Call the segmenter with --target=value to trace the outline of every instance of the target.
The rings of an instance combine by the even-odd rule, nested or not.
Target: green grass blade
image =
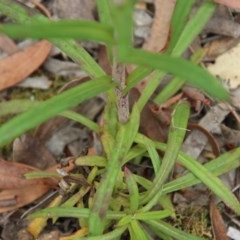
[[[139,67],[138,67],[129,74],[126,81],[126,86],[124,90],[123,94],[125,94],[133,87],[138,83],[143,80],[146,76],[150,74],[153,70],[148,68],[145,68],[141,66]]]
[[[163,89],[155,98],[154,101],[155,102],[159,104],[164,102],[168,100],[169,98],[178,92],[180,88],[184,85],[185,81],[177,77],[174,77]],[[197,51],[191,56],[191,61],[196,64],[198,64],[206,54],[206,50],[202,49],[201,49]]]
[[[119,124],[119,126],[117,134],[109,154],[108,164],[106,167],[106,172],[99,186],[95,196],[94,201],[93,207],[91,211],[89,222],[89,232],[93,235],[98,235],[102,233],[104,229],[104,221],[106,212],[108,208],[113,190],[117,180],[117,178],[121,170],[122,161],[124,156],[126,155],[129,150],[138,131],[140,118],[140,114],[138,110],[137,105],[135,105],[131,114],[129,120],[126,124]]]
[[[81,68],[87,72],[92,78],[100,77],[106,75],[102,69],[88,53],[84,48],[79,46],[74,40],[70,39],[61,40],[59,39],[52,39],[51,42],[58,47],[77,63],[81,66]],[[45,17],[43,15],[37,14],[33,11],[28,9],[28,12],[24,6],[17,2],[13,0],[0,0],[0,12],[19,23],[23,24],[30,23],[49,22],[49,20]]]
[[[78,166],[92,166],[105,167],[107,164],[107,162],[106,158],[99,156],[95,155],[97,156],[85,156],[79,157],[75,160],[75,164]]]
[[[161,210],[159,211],[155,211],[143,212],[139,212],[135,213],[135,219],[140,220],[158,220],[169,217],[170,215],[171,217],[172,212],[168,210]]]
[[[70,208],[55,207],[53,208],[46,208],[38,211],[28,216],[28,219],[32,219],[40,217],[46,217],[50,218],[61,217],[66,217],[81,218],[79,217],[85,218],[89,218],[90,213],[90,209],[86,208],[68,207]],[[118,220],[126,216],[127,215],[123,212],[121,212],[107,211],[106,215],[106,219],[114,219]]]
[[[73,120],[80,123],[85,126],[92,130],[93,131],[97,133],[99,132],[99,128],[98,124],[97,124],[91,120],[84,116],[80,114],[73,111],[67,110],[69,111],[65,111],[61,113],[60,114],[60,115],[72,120]]]
[[[184,188],[189,187],[202,182],[216,194],[223,201],[237,213],[239,214],[240,208],[239,203],[236,198],[232,193],[216,176],[224,174],[240,166],[239,158],[240,156],[240,148],[236,148],[233,152],[226,153],[208,163],[203,166],[189,156],[183,153],[179,153],[179,162],[187,168],[192,172],[186,175],[164,185],[162,190],[162,194],[164,194],[179,190]],[[135,175],[136,181],[146,189],[149,189],[151,186],[151,182],[144,178]],[[166,151],[166,146],[163,144],[155,142],[155,147],[162,151]],[[144,142],[138,134],[137,142]]]
[[[205,164],[204,165],[205,168],[215,176],[219,176],[226,173],[231,171],[239,167],[240,165],[240,160],[239,162],[240,154],[240,148],[238,148],[233,151],[229,152],[227,152],[223,154],[217,158]],[[189,187],[201,182],[201,180],[191,173],[189,173],[185,175],[165,184],[163,189],[163,193],[168,193]],[[185,155],[181,153],[180,155],[183,159]],[[189,161],[194,161],[193,159]]]
[[[218,178],[216,177],[210,172],[202,165],[198,162],[196,161],[192,161],[192,159],[186,155],[181,157],[180,158],[181,164],[182,164],[188,169],[196,176],[200,179],[202,183],[203,183],[215,193],[221,200],[225,202],[225,204],[231,208],[239,215],[240,215],[240,203],[238,200],[228,187],[224,185],[222,181]]]
[[[33,107],[38,105],[42,103],[39,101],[33,101],[25,99],[20,99],[14,100],[16,99],[0,103],[0,117],[5,115],[12,114],[17,114],[28,110]],[[82,124],[95,132],[99,132],[99,126],[94,122],[82,115],[70,110],[68,110],[58,114],[60,115],[72,120],[73,120]]]
[[[126,181],[127,186],[129,193],[130,206],[130,210],[133,212],[137,211],[137,210],[139,206],[139,193],[137,184],[133,175],[130,170],[126,167],[125,166],[124,170]]]
[[[118,227],[110,232],[102,235],[101,236],[85,237],[79,237],[72,239],[75,240],[104,240],[102,239],[107,240],[115,240],[120,239],[120,236],[126,231],[127,227],[128,226],[120,226],[122,227]]]
[[[149,100],[156,89],[159,85],[163,79],[163,77],[165,74],[165,73],[159,70],[156,70],[153,75],[150,82],[148,83],[151,83],[147,85],[141,95],[138,101],[139,108],[142,110],[143,108]]]
[[[170,43],[168,48],[168,52],[170,53],[177,42],[185,26],[192,7],[196,0],[180,0],[182,1],[177,1],[176,4],[173,15],[171,23],[171,38]]]
[[[16,137],[24,133],[28,130],[53,117],[57,114],[86,100],[101,93],[114,87],[114,83],[112,83],[110,77],[103,77],[84,83],[76,87],[56,96],[32,108],[28,111],[21,114],[15,117],[0,127],[0,147],[12,140]]]
[[[214,77],[209,73],[204,70],[198,66],[189,61],[179,58],[172,57],[164,54],[160,55],[141,50],[135,49],[129,49],[128,55],[121,59],[119,59],[123,62],[128,63],[133,63],[146,66],[150,68],[154,68],[159,69],[163,71],[168,72],[186,80],[191,84],[195,86],[204,91],[212,96],[225,101],[229,99],[229,95],[226,89],[224,89],[220,82]]]
[[[169,135],[168,134],[167,148],[164,155],[160,169],[155,178],[151,187],[142,200],[142,203],[147,203],[143,210],[143,211],[151,209],[151,207],[155,205],[159,198],[160,197],[163,184],[165,182],[171,171],[177,158],[178,153],[181,147],[181,145],[185,135],[190,109],[189,105],[185,102],[181,102],[175,107],[172,118]]]
[[[132,220],[130,223],[129,227],[130,239],[131,240],[137,240],[135,239],[142,240],[149,240],[151,239],[149,235],[146,232],[139,222],[135,220]]]
[[[147,225],[151,226],[150,227],[155,229],[155,232],[161,232],[178,240],[204,240],[204,238],[199,237],[189,234],[174,227],[169,224],[166,223],[162,221],[148,220],[149,221],[145,221]]]
[[[203,183],[222,200],[225,204],[231,208],[238,214],[240,214],[240,204],[235,196],[222,182],[216,175],[220,175],[225,173],[234,169],[240,165],[239,159],[240,155],[240,148],[236,148],[233,153],[225,153],[220,157],[204,165],[202,165],[198,162],[189,156],[185,154],[180,152],[178,158],[180,163],[188,169],[192,174],[184,176],[184,177],[179,179],[176,186],[176,182],[172,183],[168,183],[162,187],[162,194],[165,194],[171,191],[175,191],[201,182]],[[141,179],[135,176],[137,182],[141,184],[142,183],[145,188],[149,190],[150,184],[146,179]],[[155,142],[155,147],[160,150],[165,151],[167,149],[166,145],[161,143]],[[141,135],[137,135],[136,142],[144,144]]]
[[[111,7],[111,12],[113,23],[115,34],[116,42],[118,50],[118,55],[126,55],[128,50],[129,49],[127,48],[132,46],[133,34],[133,11],[134,5],[136,2],[136,0],[130,0],[126,1],[125,0],[121,1],[110,1]]]
[[[68,20],[59,20],[61,21],[36,22],[24,24],[8,24],[0,26],[0,32],[4,33],[13,38],[35,38],[39,39],[43,38],[50,39],[58,38],[65,39],[71,39],[71,38],[91,41],[102,42],[109,44],[113,44],[114,42],[112,29],[103,24],[92,21]]]
[[[160,165],[161,161],[159,155],[159,153],[157,152],[155,147],[153,143],[150,139],[146,137],[146,138],[143,139],[145,146],[145,147],[147,150],[150,158],[152,162],[153,167],[155,175],[157,174],[160,168]]]
[[[180,56],[187,47],[191,44],[195,37],[199,34],[210,18],[215,10],[217,5],[214,3],[205,1],[203,4],[197,11],[194,15],[188,22],[183,30],[174,47],[172,51],[172,55],[175,56]]]
[[[143,155],[146,151],[145,147],[139,145],[135,145],[134,147],[133,145],[129,151],[126,156],[125,155],[122,163],[122,165],[125,165],[127,162],[140,156],[144,156]]]
[[[101,24],[102,23],[106,25],[113,26],[113,21],[109,21],[112,19],[111,15],[110,4],[109,0],[103,0],[101,1],[96,1],[98,13]]]
[[[40,102],[38,101],[33,101],[26,99],[13,99],[13,100],[2,102],[0,104],[0,117],[4,116],[5,115],[13,114],[17,114],[25,111],[31,108],[40,104]]]

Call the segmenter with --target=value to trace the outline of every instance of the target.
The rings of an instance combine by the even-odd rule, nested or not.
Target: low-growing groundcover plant
[[[237,214],[240,214],[240,204],[237,199],[218,177],[218,176],[239,166],[240,147],[233,152],[225,153],[206,164],[202,165],[180,150],[186,131],[190,109],[188,102],[182,101],[176,104],[172,112],[172,119],[170,124],[167,143],[153,141],[139,132],[140,114],[144,106],[148,101],[166,73],[175,76],[153,101],[157,103],[164,102],[179,90],[183,84],[187,82],[213,97],[220,100],[228,101],[229,97],[227,92],[216,79],[203,69],[192,62],[181,58],[182,54],[201,30],[213,13],[217,5],[210,1],[203,1],[194,15],[189,20],[189,14],[195,0],[178,0],[172,18],[171,28],[172,34],[168,48],[164,54],[152,53],[133,47],[133,25],[132,20],[133,8],[137,1],[131,0],[96,0],[100,22],[91,22],[79,20],[69,20],[51,21],[39,14],[32,14],[15,0],[0,0],[0,12],[17,22],[16,24],[2,25],[0,31],[12,37],[19,38],[43,38],[47,39],[63,51],[87,72],[91,80],[45,101],[34,105],[30,102],[23,107],[22,112],[0,127],[0,145],[4,146],[16,137],[37,126],[41,123],[59,114],[79,121],[94,131],[99,134],[103,150],[102,156],[87,156],[77,158],[75,162],[76,166],[89,166],[91,170],[86,179],[93,189],[89,195],[89,186],[78,186],[77,192],[64,202],[60,196],[51,206],[30,215],[34,219],[29,229],[36,237],[42,228],[33,230],[34,226],[44,226],[47,218],[72,217],[79,219],[80,231],[70,239],[122,239],[126,239],[126,235],[131,239],[153,239],[153,235],[158,239],[202,239],[174,227],[164,220],[168,217],[174,217],[174,208],[167,195],[173,192],[200,183],[204,184],[229,207]],[[101,93],[105,93],[107,97],[102,127],[76,113],[66,110]],[[97,42],[106,45],[113,68],[112,76],[107,75],[104,71],[85,50],[76,44],[73,39],[80,39]],[[130,171],[127,164],[143,156],[149,156],[154,172],[152,181]],[[132,88],[144,78],[154,71],[152,78],[140,97],[135,103],[130,111],[125,97]],[[187,174],[170,181],[168,179],[176,161],[189,170]],[[136,64],[136,69],[125,78],[119,72],[127,64]],[[161,160],[157,151],[165,152]]]

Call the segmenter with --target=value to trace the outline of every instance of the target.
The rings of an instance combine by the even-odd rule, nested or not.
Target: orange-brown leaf
[[[21,207],[30,203],[39,198],[47,192],[50,188],[50,186],[43,183],[39,183],[36,185],[30,185],[26,186],[23,188],[18,188],[3,190],[0,194],[0,213],[7,211],[9,211],[20,208]]]
[[[11,162],[0,159],[0,191],[0,209],[0,213],[3,212],[13,210],[23,206],[32,202],[36,200],[42,196],[49,190],[56,187],[59,179],[55,178],[46,178],[32,179],[28,180],[24,178],[24,174],[29,172],[38,170],[38,169],[27,165],[15,162]],[[62,169],[67,172],[73,169],[75,165],[73,161],[70,161],[68,165]],[[56,169],[60,167],[59,165],[56,165],[46,170],[47,171],[52,172],[56,172]]]
[[[240,1],[238,0],[213,0],[217,3],[222,4],[230,8],[235,8],[240,9]]]
[[[212,201],[211,200],[210,209],[210,213],[212,226],[214,235],[214,239],[217,240],[229,240],[229,238],[227,236],[227,231],[223,220],[221,215],[214,202]]]
[[[0,73],[1,77],[0,82],[0,90],[7,88],[16,84],[23,80],[37,69],[41,65],[48,55],[51,49],[52,44],[45,40],[43,40],[30,46],[25,49],[5,58],[0,61]]]

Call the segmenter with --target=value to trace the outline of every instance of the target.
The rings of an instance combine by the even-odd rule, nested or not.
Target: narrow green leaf
[[[216,177],[202,165],[198,162],[196,161],[192,161],[192,159],[186,155],[184,156],[180,156],[180,158],[181,164],[191,171],[194,175],[198,177],[201,181],[203,183],[209,188],[223,201],[239,215],[240,215],[240,203],[236,197],[227,186],[224,185],[222,181],[218,178]]]
[[[139,205],[139,194],[138,187],[133,175],[130,170],[126,167],[125,166],[124,170],[127,186],[129,192],[130,208],[131,211],[134,212],[138,209]]]
[[[123,94],[125,94],[138,83],[143,80],[146,76],[150,74],[153,70],[148,68],[145,68],[141,66],[140,67],[136,67],[136,69],[131,72],[128,76],[126,80],[126,86],[123,92]]]
[[[188,121],[190,110],[189,104],[185,102],[181,102],[177,104],[173,112],[173,114],[170,127],[170,131],[168,136],[167,147],[162,162],[161,167],[154,180],[152,186],[146,194],[141,203],[147,203],[143,211],[151,209],[157,202],[160,196],[163,185],[172,169],[177,158],[178,153],[181,147],[182,142],[184,138]]]
[[[137,104],[134,104],[132,111],[129,118],[129,121],[124,125],[123,126],[125,129],[125,144],[124,144],[126,149],[125,152],[126,153],[122,155],[125,156],[130,149],[134,141],[135,137],[138,132],[139,127],[140,123],[140,113],[139,108]]]
[[[110,1],[108,0],[102,0],[100,1],[96,1],[98,16],[99,14],[99,19],[101,23],[114,29],[114,24],[112,18],[111,10],[110,5]],[[113,53],[112,54],[113,46],[109,45],[106,45],[107,54],[109,59],[112,59]]]
[[[110,25],[111,26],[113,25],[113,21],[109,21],[111,20],[111,15],[110,4],[109,0],[103,0],[101,1],[96,1],[98,13],[101,24],[102,23],[106,25]]]
[[[80,217],[84,218],[88,218],[90,213],[90,209],[86,208],[82,208],[70,207],[66,208],[60,207],[56,207],[52,208],[46,208],[38,211],[28,216],[28,219],[31,219],[41,217],[46,217],[50,218],[57,217],[67,217],[80,218]],[[114,219],[118,220],[126,216],[127,215],[123,212],[121,212],[107,211],[106,215],[106,219]]]
[[[106,131],[105,130],[101,136],[101,142],[105,155],[106,153],[107,159],[110,159],[110,155],[115,143],[115,139],[114,138],[109,132]]]
[[[181,79],[178,77],[174,77],[160,92],[155,98],[154,101],[155,102],[159,104],[165,102],[171,97],[179,91],[186,81]],[[192,55],[190,60],[194,63],[197,64],[199,64],[202,60],[206,53],[206,51],[205,49],[201,49],[197,51]]]
[[[215,77],[198,66],[189,61],[180,58],[172,57],[168,55],[164,54],[159,55],[142,50],[134,49],[129,49],[128,54],[119,60],[126,63],[130,63],[137,64],[147,66],[150,68],[154,68],[159,69],[165,72],[168,72],[186,80],[191,84],[195,86],[209,94],[217,98],[225,101],[229,99],[229,95],[227,91]]]
[[[71,39],[59,40],[61,39],[52,39],[51,42],[58,47],[77,63],[81,66],[82,69],[88,73],[90,77],[94,78],[104,76],[105,74],[103,70],[90,55],[87,51],[73,40]],[[50,21],[38,12],[28,8],[26,8],[21,4],[14,0],[0,0],[0,12],[19,23],[24,24],[44,22],[45,23]]]
[[[160,211],[156,211],[142,212],[138,212],[134,215],[135,219],[140,220],[158,220],[169,217],[170,215],[171,217],[172,212],[168,210],[162,210]]]
[[[118,48],[118,55],[125,55],[127,52],[128,47],[132,47],[133,33],[133,11],[134,5],[136,2],[136,0],[131,0],[125,1],[127,0],[123,0],[121,1],[110,1],[111,7],[111,11],[113,23],[115,34],[116,44]]]
[[[98,124],[97,124],[91,120],[84,116],[80,114],[73,111],[67,110],[69,111],[65,111],[61,113],[60,114],[60,115],[72,120],[73,120],[80,123],[85,126],[92,130],[93,131],[97,133],[99,132],[99,128]]]
[[[61,206],[63,208],[73,207],[75,205],[80,201],[81,201],[84,196],[90,191],[91,187],[89,186],[87,187],[83,187],[77,192],[67,199]]]
[[[157,152],[155,147],[153,141],[152,141],[148,138],[147,137],[143,139],[143,140],[145,144],[145,146],[149,154],[150,159],[151,159],[154,170],[155,175],[157,174],[160,168],[160,164],[161,162],[158,152]]]
[[[129,161],[143,155],[146,151],[145,147],[138,145],[132,147],[131,148],[127,154],[128,155],[124,156],[124,158],[122,164],[123,165],[124,165]]]
[[[148,220],[146,221],[145,221],[148,226],[149,224],[149,227],[153,228],[157,231],[154,232],[162,232],[162,233],[172,237],[175,239],[180,240],[204,240],[204,238],[198,237],[185,232],[178,229],[172,226],[171,225],[160,220],[158,221],[152,220]],[[160,235],[161,237],[161,234]]]
[[[42,102],[38,101],[33,101],[25,99],[19,99],[15,100],[16,99],[0,103],[0,117],[5,115],[12,114],[17,114],[26,111],[35,106],[39,105]],[[94,122],[82,115],[73,111],[69,110],[68,110],[58,114],[60,115],[72,120],[73,120],[82,124],[95,132],[99,132],[99,126]]]
[[[133,240],[137,239],[142,240],[149,240],[151,239],[149,235],[146,232],[139,222],[135,220],[132,220],[130,223],[129,227],[130,239]]]
[[[234,195],[221,181],[217,176],[225,173],[234,169],[240,165],[239,159],[240,155],[240,148],[236,148],[233,152],[224,154],[218,158],[204,165],[202,165],[198,162],[180,151],[178,158],[179,162],[189,170],[193,174],[187,175],[187,177],[180,178],[176,186],[176,182],[172,183],[168,183],[163,186],[161,194],[164,194],[197,184],[197,183],[202,182],[212,191],[223,201],[238,214],[240,214],[240,204]],[[147,180],[135,175],[136,181],[147,189],[149,188],[150,184]],[[167,147],[166,145],[155,141],[155,147],[160,150],[166,151]],[[139,143],[144,143],[140,134],[138,134],[135,140]]]
[[[75,240],[104,240],[102,239],[107,240],[111,240],[120,239],[120,236],[126,231],[127,227],[126,225],[124,226],[118,227],[113,230],[110,232],[99,236],[87,237],[79,237],[72,239]]]
[[[0,103],[0,117],[5,116],[3,115],[13,114],[17,114],[27,110],[34,106],[36,106],[41,102],[37,101],[33,101],[25,99],[13,99],[15,100],[5,101]]]
[[[177,1],[176,4],[173,15],[171,23],[171,36],[170,43],[168,48],[168,52],[171,52],[173,48],[176,44],[185,26],[192,7],[196,0],[180,0],[182,1]]]
[[[173,49],[172,51],[172,55],[175,56],[180,56],[183,52],[188,47],[203,28],[206,24],[212,15],[216,8],[217,4],[214,3],[209,1],[205,1],[202,5],[188,22],[184,28],[180,36],[177,40],[176,44]]]
[[[163,78],[165,74],[163,71],[157,70],[153,73],[153,75],[150,82],[148,83],[151,83],[147,85],[141,95],[138,101],[138,105],[141,111],[143,108],[150,99],[152,95],[163,79]]]
[[[127,215],[125,216],[119,220],[117,224],[116,223],[116,227],[126,225],[130,223],[133,217],[132,215]]]
[[[219,176],[226,173],[231,171],[239,167],[240,165],[240,160],[239,162],[240,154],[240,148],[238,148],[231,152],[227,152],[221,155],[217,158],[206,163],[207,164],[202,165],[210,172],[215,176]],[[189,173],[185,175],[165,184],[163,189],[163,193],[168,193],[182,189],[192,186],[201,182],[202,181],[198,178],[192,173]],[[185,157],[186,156],[181,153],[180,154],[181,158]],[[196,160],[193,159],[189,160],[191,161],[191,162]]]
[[[102,42],[110,44],[114,42],[112,29],[103,24],[92,21],[74,20],[58,20],[60,21],[37,22],[30,23],[24,24],[8,24],[0,26],[0,32],[4,33],[13,38],[35,38],[39,39],[44,38],[49,39],[53,38],[70,39],[72,38],[93,41]]]
[[[107,132],[109,134],[113,137],[115,137],[117,133],[118,125],[118,112],[116,100],[116,96],[112,96],[112,94],[108,94],[107,97],[106,105],[105,106],[103,116],[103,121],[104,123],[102,129],[103,133]]]
[[[96,193],[92,210],[90,215],[89,224],[89,230],[92,235],[98,235],[102,233],[104,228],[104,221],[106,212],[108,208],[113,190],[117,180],[118,175],[120,174],[123,157],[126,155],[129,150],[138,131],[140,118],[140,114],[138,110],[137,105],[135,105],[131,114],[129,120],[126,124],[119,124],[118,131],[114,143],[111,147],[113,147],[109,151],[108,165],[106,167],[106,172],[100,184]]]
[[[55,115],[88,99],[110,89],[114,86],[109,77],[102,77],[97,79],[84,83],[76,87],[56,96],[32,108],[28,111],[21,114],[15,117],[0,127],[0,146],[2,146],[6,143],[12,140],[16,137],[22,134],[28,130],[49,119],[55,116]]]
[[[105,167],[107,165],[107,161],[104,157],[98,156],[81,156],[83,157],[79,157],[75,160],[75,164],[78,166],[92,166]]]

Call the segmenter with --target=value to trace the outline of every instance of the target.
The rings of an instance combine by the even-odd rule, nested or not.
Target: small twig
[[[49,10],[42,4],[41,3],[36,1],[37,0],[30,0],[30,2],[34,4],[42,13],[50,19],[51,19],[51,14]]]
[[[124,64],[120,64],[118,63],[114,60],[112,71],[112,74],[113,78],[119,85],[116,89],[117,100],[118,112],[118,118],[121,123],[124,123],[128,121],[129,117],[129,106],[128,95],[123,95],[123,90],[125,87],[125,83],[126,75],[125,66]]]

